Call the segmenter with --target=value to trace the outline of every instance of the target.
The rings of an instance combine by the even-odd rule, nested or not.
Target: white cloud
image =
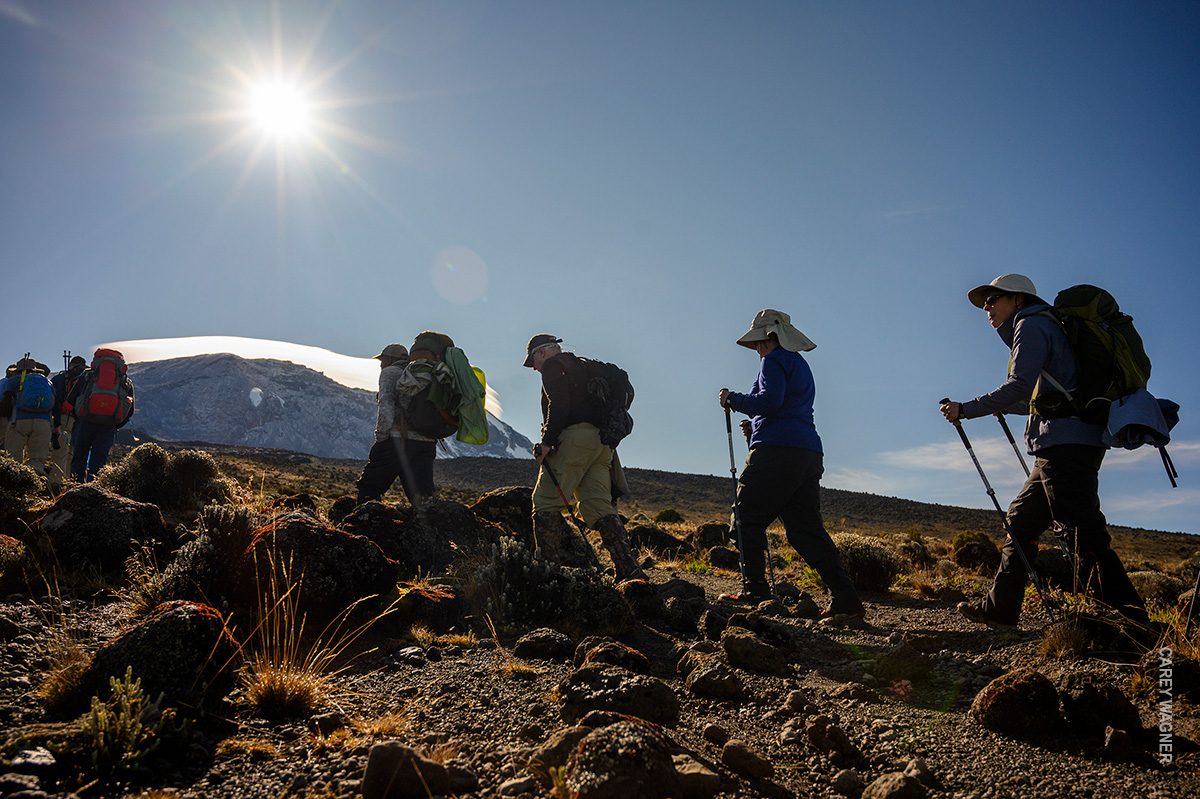
[[[1161,455],[1157,448],[1150,446],[1144,446],[1135,450],[1111,449],[1105,459],[1105,468],[1113,468],[1122,469],[1136,466],[1140,468],[1149,463],[1161,463]],[[1200,463],[1200,442],[1172,441],[1166,448],[1171,460],[1176,466]]]
[[[827,487],[850,491],[885,495],[889,495],[896,491],[896,483],[889,479],[868,471],[846,467],[838,467],[825,472],[820,482]]]
[[[1137,494],[1104,498],[1102,502],[1104,511],[1133,512],[1154,512],[1169,508],[1191,507],[1200,510],[1200,488],[1169,489],[1150,491],[1142,491]]]
[[[884,464],[897,468],[959,472],[964,468],[971,469],[975,468],[961,441],[947,441],[927,444],[908,449],[879,453],[875,459]],[[1018,469],[1017,456],[1006,438],[997,437],[972,440],[972,448],[986,472],[999,468],[1007,469],[1009,464]],[[1027,465],[1032,465],[1032,458],[1023,453]]]

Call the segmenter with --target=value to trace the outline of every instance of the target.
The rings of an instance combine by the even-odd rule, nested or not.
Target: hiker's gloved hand
[[[947,421],[953,424],[962,420],[962,402],[949,401],[941,405],[940,410]]]
[[[740,428],[748,444],[750,443],[752,432],[752,421],[749,419],[743,419],[740,423]]]
[[[539,443],[534,446],[533,453],[536,460],[538,461],[539,465],[543,463],[546,458],[553,453],[554,449],[553,447],[549,447]]]
[[[728,404],[730,392],[727,388],[722,388],[719,393],[719,404],[724,409],[729,409],[729,404]]]

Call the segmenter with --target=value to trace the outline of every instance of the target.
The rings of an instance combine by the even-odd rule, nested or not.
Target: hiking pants
[[[10,422],[5,435],[5,448],[10,456],[19,462],[26,463],[41,474],[46,474],[49,465],[52,424],[50,420],[29,418]]]
[[[598,428],[590,423],[579,423],[566,427],[560,435],[557,449],[544,460],[556,477],[563,496],[577,500],[579,512],[587,526],[593,527],[599,519],[618,512],[612,498],[612,483],[611,472],[613,453],[611,448],[601,443]],[[533,514],[545,511],[560,511],[567,507],[544,466],[540,470],[532,496]]]
[[[78,420],[75,427],[75,439],[71,463],[71,478],[80,483],[89,482],[103,466],[107,464],[109,453],[114,443],[117,427],[113,425],[104,425]]]
[[[742,527],[742,555],[748,583],[765,583],[765,559],[767,548],[767,527],[778,518],[784,525],[788,542],[804,560],[818,572],[832,594],[838,597],[857,598],[857,594],[846,572],[838,551],[824,526],[820,508],[820,478],[823,473],[823,455],[816,451],[795,447],[760,444],[750,451],[737,484],[737,498]],[[731,531],[735,532],[731,515]]]
[[[1012,535],[1003,545],[1001,562],[992,588],[984,602],[983,609],[988,616],[1007,624],[1017,624],[1029,576],[1016,549],[1019,545],[1032,565],[1038,549],[1037,540],[1056,520],[1072,532],[1074,540],[1066,540],[1079,561],[1081,584],[1101,601],[1135,621],[1147,621],[1144,603],[1131,583],[1118,555],[1110,547],[1111,540],[1098,496],[1098,475],[1105,451],[1102,447],[1063,443],[1038,452],[1029,477],[1008,510],[1007,519]]]
[[[357,483],[357,504],[380,500],[398,478],[410,503],[416,505],[420,499],[431,498],[435,492],[433,471],[437,442],[407,439],[396,434],[382,441],[377,441],[369,451],[368,460]]]
[[[71,466],[71,455],[72,433],[75,423],[74,417],[65,415],[60,424],[59,449],[50,448],[50,471],[49,475],[51,484],[62,484],[70,474]]]

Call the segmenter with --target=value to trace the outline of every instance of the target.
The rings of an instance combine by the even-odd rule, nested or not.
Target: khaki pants
[[[5,447],[10,456],[20,462],[27,463],[41,474],[46,474],[49,462],[52,422],[48,419],[24,419],[10,422],[5,435]]]
[[[590,528],[599,519],[618,512],[612,500],[612,481],[610,472],[613,456],[613,449],[600,443],[598,427],[587,423],[579,423],[566,428],[561,435],[557,450],[544,461],[552,469],[564,495],[577,501],[579,513]],[[540,471],[532,496],[533,512],[561,510],[566,507],[544,466]]]
[[[56,485],[63,484],[70,473],[72,433],[75,422],[74,416],[67,416],[62,419],[59,440],[60,448],[56,450],[51,447],[50,452],[50,469],[47,475],[52,483]]]

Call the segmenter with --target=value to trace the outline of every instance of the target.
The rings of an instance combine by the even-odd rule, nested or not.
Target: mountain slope
[[[197,441],[244,446],[278,448],[330,458],[364,458],[373,440],[376,412],[375,392],[349,388],[305,366],[272,359],[246,359],[230,354],[211,354],[131,364],[128,369],[136,389],[136,411],[132,426],[159,440]],[[530,457],[532,442],[489,413],[490,441],[480,448],[448,439],[438,457],[483,456],[506,458]]]

